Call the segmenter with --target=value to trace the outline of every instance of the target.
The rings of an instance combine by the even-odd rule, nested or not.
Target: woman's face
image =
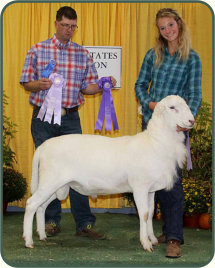
[[[179,33],[179,28],[177,23],[173,18],[169,17],[161,17],[163,18],[159,18],[157,22],[157,25],[160,32],[161,36],[169,42],[173,42],[178,41]]]

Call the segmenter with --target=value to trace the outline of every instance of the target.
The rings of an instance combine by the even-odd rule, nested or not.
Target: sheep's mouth
[[[191,126],[187,126],[184,128],[191,129],[193,128],[193,125]]]
[[[192,129],[194,127],[194,123],[190,123],[189,125],[185,124],[181,124],[180,127],[183,128],[188,129]]]

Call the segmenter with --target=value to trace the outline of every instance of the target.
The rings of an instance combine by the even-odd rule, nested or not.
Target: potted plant
[[[201,215],[207,213],[211,208],[212,201],[211,188],[212,186],[206,181],[204,182],[190,178],[187,181],[185,177],[185,179],[183,179],[183,186],[185,198],[184,215],[184,226],[194,228],[198,228],[199,226],[199,220],[203,221],[203,219],[201,219]]]
[[[4,166],[11,167],[13,166],[13,164],[16,160],[15,152],[11,149],[10,144],[11,139],[14,137],[14,133],[16,133],[15,126],[16,128],[16,124],[13,123],[8,116],[5,115],[5,106],[8,105],[8,98],[4,92],[3,93],[3,162]]]
[[[185,209],[184,207],[185,215],[185,225],[187,224],[186,220],[191,216],[196,218],[196,227],[199,227],[200,215],[209,211],[211,211],[212,199],[212,119],[211,106],[206,102],[202,102],[198,115],[196,119],[195,126],[190,132],[190,137],[191,157],[193,169],[188,171],[186,167],[184,167],[183,172],[183,186],[185,194]]]
[[[3,200],[5,204],[3,215],[6,211],[7,205],[7,203],[22,199],[26,193],[27,189],[27,184],[26,180],[21,173],[13,169],[14,168],[3,167]]]
[[[11,139],[14,137],[14,133],[16,132],[15,128],[16,126],[10,119],[10,118],[5,115],[5,107],[8,103],[7,101],[8,97],[3,93],[3,214],[5,214],[8,202],[12,202],[23,198],[27,190],[27,185],[26,180],[21,173],[13,169],[13,165],[16,161],[16,157],[15,152],[11,149],[10,144]]]

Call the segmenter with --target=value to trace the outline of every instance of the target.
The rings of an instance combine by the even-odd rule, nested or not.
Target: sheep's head
[[[159,115],[163,117],[166,124],[173,128],[177,128],[177,125],[183,128],[189,129],[193,128],[195,120],[189,108],[184,99],[179,96],[175,95],[170,95],[161,100],[156,106],[154,112],[154,114],[159,116]]]

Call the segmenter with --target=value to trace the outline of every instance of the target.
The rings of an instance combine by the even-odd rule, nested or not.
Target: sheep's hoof
[[[147,249],[147,252],[152,253],[153,252],[153,248],[149,248],[151,249]]]
[[[40,238],[40,241],[47,242],[47,239],[46,238],[42,238],[41,240]]]
[[[152,243],[148,240],[146,241],[144,242],[146,243],[141,243],[143,247],[143,249],[147,252],[151,252],[149,253],[153,252],[153,248]]]
[[[34,248],[34,245],[27,245],[24,247],[32,249]]]
[[[154,246],[158,246],[158,239],[154,236],[150,236],[149,238],[150,240],[152,245]]]

